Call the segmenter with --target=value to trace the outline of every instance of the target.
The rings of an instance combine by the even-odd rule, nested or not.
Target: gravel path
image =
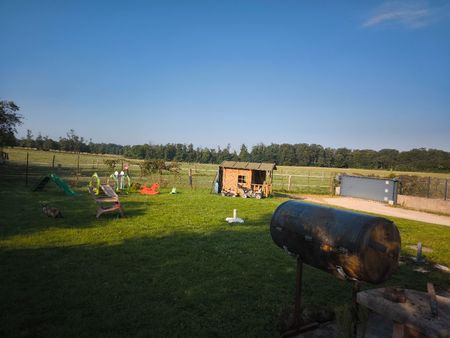
[[[394,207],[381,202],[380,202],[348,197],[336,197],[314,196],[305,196],[303,200],[324,204],[332,205],[350,209],[390,216],[407,219],[415,220],[428,223],[450,226],[450,217],[437,215],[423,212],[405,209],[398,207]]]

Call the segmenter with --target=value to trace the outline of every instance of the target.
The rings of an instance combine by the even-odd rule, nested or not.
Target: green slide
[[[38,183],[32,190],[33,191],[42,191],[47,184],[50,180],[50,179],[69,196],[75,196],[76,194],[70,187],[66,182],[56,175],[54,174],[50,174],[50,176],[46,176],[41,179]]]
[[[50,177],[55,184],[59,186],[67,195],[71,196],[75,196],[76,194],[65,181],[64,182],[61,178],[54,174],[51,174]]]

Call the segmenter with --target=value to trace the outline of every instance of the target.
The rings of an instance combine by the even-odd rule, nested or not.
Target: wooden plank
[[[105,197],[103,198],[97,198],[94,200],[98,203],[112,203],[120,201],[118,199],[118,198]]]
[[[442,297],[436,295],[436,300],[440,310],[440,317],[433,317],[430,311],[429,298],[428,294],[420,291],[405,289],[406,303],[396,303],[383,298],[384,288],[366,290],[358,293],[357,298],[358,303],[383,316],[392,320],[397,323],[405,325],[409,332],[416,332],[424,337],[435,338],[439,338],[450,337],[450,328],[448,324],[450,321],[450,298]]]

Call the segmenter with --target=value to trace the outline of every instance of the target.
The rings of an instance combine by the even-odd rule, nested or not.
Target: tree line
[[[423,148],[406,151],[400,151],[393,149],[383,149],[378,151],[366,149],[330,148],[315,144],[258,144],[249,149],[243,143],[239,152],[231,150],[230,145],[223,148],[194,147],[193,144],[164,144],[121,145],[110,143],[94,143],[76,135],[75,130],[70,130],[64,137],[54,140],[46,136],[39,135],[35,138],[29,129],[25,137],[14,141],[11,145],[35,148],[42,150],[55,150],[79,152],[121,155],[128,158],[138,159],[206,163],[218,164],[225,160],[236,161],[271,162],[280,165],[328,167],[343,168],[357,168],[414,171],[450,171],[450,152],[434,149],[427,149]]]
[[[366,149],[361,150],[357,149],[321,147],[321,145],[304,143],[296,144],[274,144],[266,145],[261,143],[254,146],[249,151],[245,144],[241,145],[239,153],[232,151],[230,145],[224,148],[209,148],[195,147],[191,144],[173,144],[159,145],[147,144],[126,146],[110,143],[95,143],[78,136],[72,128],[64,137],[60,137],[57,141],[40,134],[35,138],[31,130],[27,130],[26,136],[20,139],[15,138],[16,126],[21,124],[23,117],[18,113],[19,107],[12,101],[0,100],[0,152],[3,158],[2,147],[7,146],[18,146],[34,148],[42,150],[56,150],[88,153],[121,155],[128,158],[151,160],[176,161],[181,162],[218,163],[227,160],[234,161],[271,162],[280,165],[329,167],[342,168],[360,168],[411,171],[437,171],[446,172],[450,171],[450,153],[442,150],[420,148],[407,151],[400,151],[393,149],[383,149],[378,151]]]

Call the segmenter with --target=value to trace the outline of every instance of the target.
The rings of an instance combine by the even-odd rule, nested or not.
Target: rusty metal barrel
[[[384,218],[296,201],[287,201],[280,205],[275,211],[271,219],[270,230],[273,241],[290,254],[299,257],[304,263],[330,273],[341,279],[346,279],[363,281],[375,284],[381,283],[390,277],[397,267],[400,253],[401,241],[399,231],[393,222]]]

